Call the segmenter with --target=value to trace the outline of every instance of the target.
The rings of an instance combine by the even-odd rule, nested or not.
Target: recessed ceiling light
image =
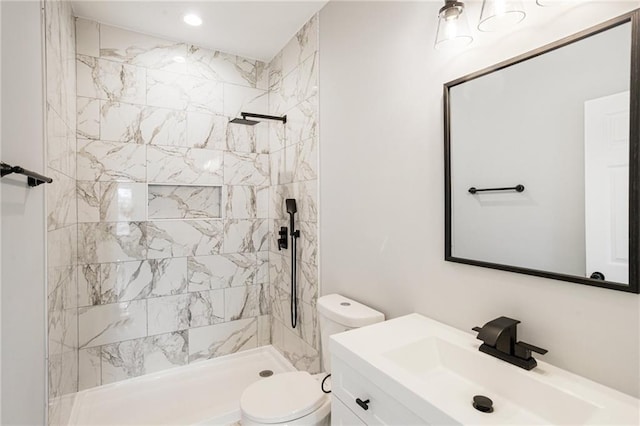
[[[186,59],[182,56],[175,56],[172,58],[174,62],[179,63],[185,63],[186,61]]]
[[[185,14],[183,18],[184,22],[189,25],[194,26],[199,26],[202,24],[202,20],[198,15],[194,14]]]

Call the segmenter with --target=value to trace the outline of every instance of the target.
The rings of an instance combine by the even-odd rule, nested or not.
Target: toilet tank
[[[333,334],[338,333],[376,323],[384,321],[384,314],[360,303],[345,297],[338,294],[331,294],[320,297],[317,303],[319,316],[321,336],[322,358],[324,366],[324,371],[330,372],[329,336]]]

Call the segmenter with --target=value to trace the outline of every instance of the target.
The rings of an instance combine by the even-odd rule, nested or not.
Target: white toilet
[[[306,372],[301,371],[278,374],[261,380],[247,387],[240,398],[241,422],[243,426],[284,424],[291,425],[328,425],[330,421],[330,412],[331,400],[328,394],[322,393],[320,380],[330,373],[329,335],[379,322],[384,321],[384,314],[338,294],[331,294],[319,298],[317,302],[320,322],[322,357],[326,374],[322,374],[319,381]]]

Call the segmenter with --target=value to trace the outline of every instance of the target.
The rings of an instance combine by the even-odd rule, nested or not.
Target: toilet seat
[[[240,400],[241,411],[245,417],[254,422],[268,424],[288,422],[305,416],[321,407],[326,400],[325,394],[321,391],[319,382],[312,377],[308,372],[298,371],[278,374],[254,383],[245,389]]]

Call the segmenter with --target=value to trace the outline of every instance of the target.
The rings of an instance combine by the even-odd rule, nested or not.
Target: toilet
[[[282,373],[257,381],[245,389],[240,399],[241,421],[242,426],[259,425],[330,425],[331,396],[321,391],[321,381],[330,371],[329,335],[384,321],[384,314],[350,299],[337,294],[331,294],[319,298],[317,303],[320,325],[322,356],[325,372],[315,378],[307,372],[301,371]]]

